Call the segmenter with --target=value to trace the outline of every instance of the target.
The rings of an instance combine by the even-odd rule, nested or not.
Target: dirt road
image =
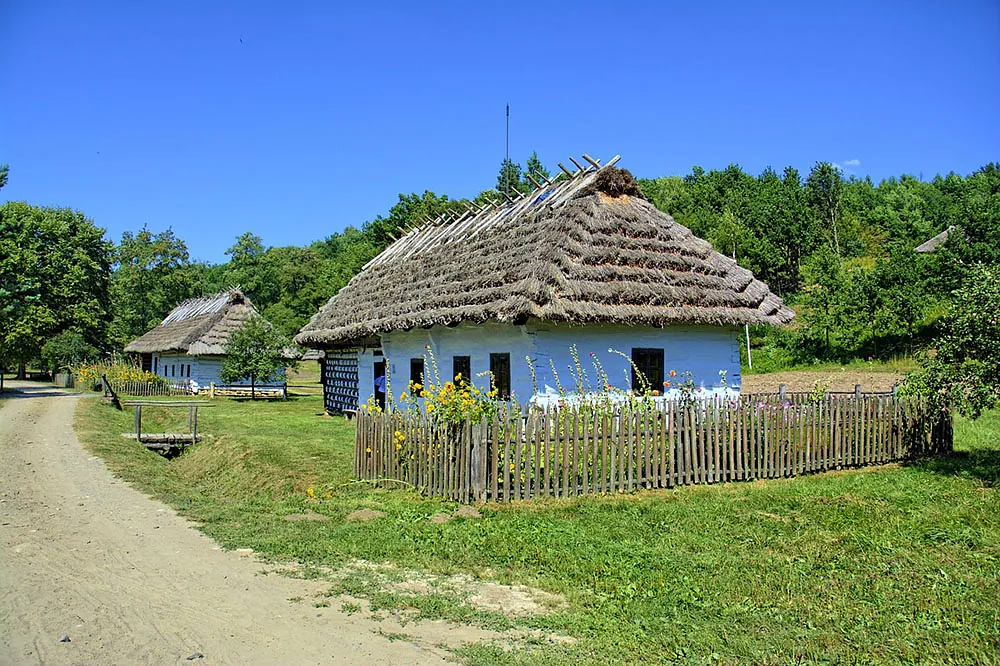
[[[166,506],[148,498],[112,476],[100,460],[82,450],[70,424],[79,398],[48,387],[14,383],[24,397],[5,400],[0,410],[0,664],[442,664],[447,653],[430,643],[389,639],[376,633],[381,625],[362,614],[348,616],[334,607],[318,608],[291,599],[308,598],[324,588],[319,583],[261,574],[262,564],[221,549]]]

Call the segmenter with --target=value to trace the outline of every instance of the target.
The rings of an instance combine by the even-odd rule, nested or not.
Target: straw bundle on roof
[[[607,166],[547,187],[515,203],[442,224],[428,224],[407,234],[374,260],[319,311],[296,337],[297,344],[323,348],[394,330],[492,320],[519,324],[531,317],[555,322],[665,325],[678,322],[726,325],[787,323],[794,315],[762,282],[642,198],[630,172]]]

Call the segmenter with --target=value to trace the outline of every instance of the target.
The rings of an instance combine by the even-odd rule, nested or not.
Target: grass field
[[[459,654],[470,664],[791,664],[1000,664],[1000,502],[996,488],[1000,470],[1000,412],[990,412],[976,422],[956,422],[956,454],[945,459],[781,480],[483,507],[483,518],[430,524],[428,517],[457,508],[454,503],[426,499],[411,491],[374,489],[350,479],[352,426],[341,418],[322,417],[321,398],[313,396],[268,403],[220,401],[200,419],[200,431],[214,435],[169,463],[119,436],[130,429],[132,417],[92,400],[81,401],[76,427],[85,444],[103,457],[114,472],[175,507],[228,548],[249,547],[269,558],[336,567],[356,558],[442,574],[463,572],[501,582],[517,582],[563,596],[567,602],[545,614],[516,619],[475,611],[463,599],[437,593],[414,599],[394,592],[362,572],[338,582],[331,591],[371,598],[374,607],[416,608],[421,614],[501,627],[518,624],[572,637],[576,642],[530,645],[511,652],[492,645],[469,646]],[[360,508],[378,509],[387,515],[368,523],[347,522],[346,514]],[[308,511],[330,517],[325,521],[286,522],[283,517]],[[170,430],[172,417],[152,414],[147,429]]]

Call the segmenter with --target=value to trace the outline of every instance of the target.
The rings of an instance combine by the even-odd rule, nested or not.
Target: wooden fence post
[[[215,384],[214,382],[210,382],[209,389],[209,397],[210,399],[214,399],[215,395]]]
[[[486,422],[485,418],[478,423],[471,425],[471,450],[469,474],[471,478],[472,494],[477,501],[482,501],[485,490],[483,480],[485,476],[485,464],[487,456],[484,450]],[[461,501],[465,502],[469,500],[466,495]]]

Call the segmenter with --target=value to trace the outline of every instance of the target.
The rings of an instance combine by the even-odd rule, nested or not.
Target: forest
[[[993,162],[968,175],[951,173],[926,180],[905,174],[876,183],[868,178],[846,177],[835,165],[820,161],[804,176],[791,167],[751,175],[735,164],[716,171],[694,167],[687,175],[640,179],[642,191],[649,201],[763,279],[798,312],[793,324],[781,330],[751,329],[755,367],[771,370],[819,361],[845,362],[855,358],[886,359],[920,352],[936,334],[954,292],[976,264],[1000,265],[1000,165]],[[239,285],[265,317],[289,336],[403,229],[467,201],[428,191],[403,194],[390,210],[305,246],[272,246],[250,230],[235,238],[224,264],[192,262],[185,240],[169,229],[156,233],[144,227],[113,239],[81,212],[8,201],[0,207],[0,365],[10,368],[27,364],[53,368],[96,358],[116,350],[158,323],[174,306],[185,299]],[[495,186],[475,197],[477,202],[497,197],[497,191],[531,191],[534,180],[552,176],[533,152],[523,165],[508,160],[501,164]],[[948,238],[933,253],[916,253],[914,248],[948,228]],[[9,169],[0,166],[0,188],[6,181]]]

